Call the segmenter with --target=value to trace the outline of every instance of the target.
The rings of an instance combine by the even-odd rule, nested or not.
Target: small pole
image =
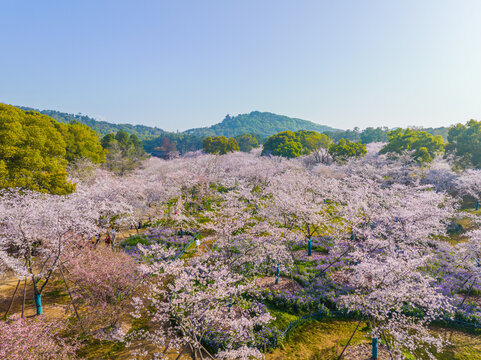
[[[73,307],[77,318],[79,322],[81,328],[84,333],[85,333],[85,329],[84,328],[81,320],[76,307],[74,303],[73,298],[67,283],[64,274],[63,269],[61,263],[60,266],[59,266],[63,281],[65,285],[67,291],[70,298],[71,303]]]
[[[479,200],[477,200],[475,210],[478,211],[479,209]]]
[[[7,318],[8,313],[10,310],[14,301],[15,296],[16,294],[21,281],[22,280],[18,280],[15,290],[9,305],[4,316],[5,321]]]
[[[357,325],[356,329],[355,329],[350,338],[348,341],[348,342],[342,351],[337,360],[339,360],[341,359],[344,352],[346,350],[350,343],[353,337],[357,331],[362,321],[362,318]]]
[[[25,303],[26,295],[26,291],[27,279],[25,276],[24,287],[23,297],[22,306],[22,312],[21,316],[23,319],[24,315]]]
[[[278,284],[279,280],[280,272],[280,265],[278,262],[276,272],[276,277],[275,284]]]
[[[232,298],[229,298],[228,311],[229,314],[231,312],[232,304]]]
[[[312,242],[310,237],[309,236],[308,243],[308,256],[311,256],[312,254]]]

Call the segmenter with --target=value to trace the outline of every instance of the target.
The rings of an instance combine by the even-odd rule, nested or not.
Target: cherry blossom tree
[[[247,356],[261,357],[261,353],[251,345],[256,343],[257,329],[271,321],[272,317],[260,307],[248,303],[242,295],[252,288],[252,283],[247,282],[240,274],[232,273],[227,266],[213,261],[208,256],[198,257],[186,266],[182,260],[172,260],[171,255],[159,245],[148,249],[142,249],[147,257],[156,260],[142,267],[147,274],[156,275],[151,278],[150,292],[145,299],[134,298],[135,311],[134,316],[140,317],[145,308],[145,302],[153,309],[152,320],[159,324],[152,331],[138,334],[154,343],[159,349],[163,348],[163,352],[156,355],[162,359],[169,349],[176,349],[182,353],[187,350],[191,353],[193,358],[207,356],[211,358],[247,358]],[[218,331],[223,333],[222,350],[217,354],[212,354],[204,347],[203,341],[216,336]]]
[[[30,278],[33,284],[37,314],[42,314],[42,308],[41,295],[53,274],[61,265],[65,252],[71,247],[77,244],[81,246],[98,231],[97,223],[98,213],[95,207],[83,197],[77,193],[65,196],[50,195],[27,191],[8,191],[1,194],[0,199],[0,262],[21,279]]]
[[[120,318],[125,312],[124,308],[130,303],[132,295],[141,283],[142,279],[137,265],[133,259],[124,252],[114,251],[110,247],[98,246],[94,248],[86,247],[69,254],[66,261],[67,277],[74,285],[76,294],[82,299],[81,321],[84,328],[87,323],[89,328],[105,325],[114,328],[118,325]]]
[[[7,321],[1,323],[2,330],[0,332],[0,358],[14,360],[34,360],[57,359],[76,359],[75,351],[79,348],[72,340],[68,342],[57,334],[63,328],[64,324],[57,322],[49,322],[44,319],[37,318],[29,319],[25,319],[13,317]]]

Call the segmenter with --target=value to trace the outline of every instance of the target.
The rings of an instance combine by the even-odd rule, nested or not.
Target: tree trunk
[[[34,296],[34,298],[36,306],[36,315],[41,315],[43,312],[43,310],[41,298],[41,294],[39,293],[35,293]]]

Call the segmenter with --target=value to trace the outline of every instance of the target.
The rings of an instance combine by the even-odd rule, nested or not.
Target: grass
[[[436,356],[437,359],[442,360],[481,360],[481,336],[470,333],[467,333],[456,330],[435,328],[434,331],[453,344],[446,347],[444,351]]]
[[[320,359],[335,359],[339,355],[357,326],[357,321],[349,321],[329,319],[321,321],[312,321],[300,326],[292,332],[284,343],[282,347],[277,349],[271,354],[266,355],[266,360],[295,359],[315,360]],[[353,338],[350,344],[356,344],[368,340],[364,335],[366,332],[365,324],[361,323],[360,327]]]
[[[295,320],[300,316],[296,315],[293,315],[283,311],[270,308],[269,309],[269,313],[276,318],[272,323],[272,325],[278,328],[279,330],[283,331],[288,327],[289,323]]]
[[[300,326],[291,333],[282,346],[278,348],[270,354],[266,354],[266,360],[291,360],[295,359],[318,360],[334,360],[338,357],[357,325],[357,321],[332,319],[318,321],[311,321]],[[439,360],[481,360],[481,336],[470,333],[436,327],[432,331],[451,342],[451,345],[447,346],[442,353],[435,354],[435,358]],[[298,317],[276,310],[269,310],[276,318],[275,324],[281,329],[285,329],[290,322]],[[367,335],[369,330],[365,323],[362,323],[350,344],[353,345],[369,341]],[[413,360],[421,357],[407,355],[407,359]]]
[[[117,343],[109,341],[95,339],[91,338],[77,353],[77,355],[83,358],[90,359],[116,359],[124,351],[125,347],[125,343]]]

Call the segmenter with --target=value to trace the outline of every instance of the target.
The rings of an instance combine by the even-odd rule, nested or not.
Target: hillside
[[[120,124],[116,124],[104,121],[100,121],[85,115],[80,114],[76,115],[53,110],[40,110],[28,107],[20,106],[15,106],[23,110],[33,110],[49,116],[62,123],[70,123],[73,119],[88,126],[101,135],[105,135],[111,133],[115,133],[120,130],[123,130],[130,134],[136,134],[141,140],[150,139],[159,136],[164,135],[165,131],[156,127],[151,127],[143,125]]]
[[[242,134],[251,133],[265,137],[270,136],[282,131],[289,130],[295,131],[302,130],[310,130],[320,132],[337,130],[328,126],[316,124],[310,121],[265,112],[254,111],[248,114],[242,114],[232,117],[227,115],[222,122],[209,127],[190,129],[184,132],[188,134],[203,136],[221,136],[232,137]]]

